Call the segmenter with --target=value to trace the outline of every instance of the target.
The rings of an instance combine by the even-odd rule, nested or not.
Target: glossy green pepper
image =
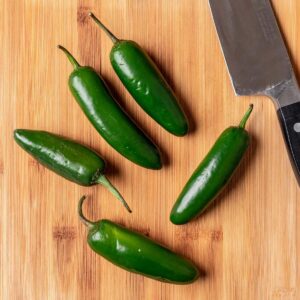
[[[116,150],[125,157],[135,163],[146,168],[153,169],[159,169],[162,167],[160,154],[157,148],[136,125],[120,107],[111,94],[102,78],[97,74],[95,70],[87,66],[80,66],[73,56],[62,46],[58,46],[66,54],[74,69],[69,78],[69,84],[70,90],[87,117],[102,137]]]
[[[126,202],[118,191],[109,181],[103,173],[105,168],[105,161],[94,151],[76,142],[48,132],[22,129],[16,129],[14,132],[14,139],[22,148],[36,159],[43,165],[61,176],[71,181],[83,186],[91,186],[99,183],[106,187],[126,208],[130,213],[131,211]]]
[[[177,99],[173,91],[155,64],[145,51],[134,41],[120,40],[113,35],[91,12],[90,15],[93,19],[109,36],[114,44],[110,54],[110,61],[116,73],[124,85],[136,101],[144,110],[148,114],[158,123],[164,128],[171,133],[178,136],[184,136],[188,131],[188,123],[185,115],[179,104]]]
[[[187,223],[192,219],[203,212],[207,207],[218,195],[228,182],[242,159],[249,145],[250,139],[248,132],[244,128],[253,108],[252,104],[240,123],[238,127],[230,127],[223,132],[218,139],[207,155],[195,171],[183,189],[172,210],[170,216],[171,222],[178,225]]]
[[[179,284],[185,284],[193,282],[198,278],[199,274],[197,267],[190,261],[176,254],[164,247],[144,236],[114,223],[108,220],[101,220],[96,222],[92,222],[86,219],[82,212],[82,205],[85,197],[82,197],[79,202],[78,209],[79,216],[83,222],[89,229],[87,240],[90,247],[96,252],[114,264],[128,271],[140,274],[161,281]]]

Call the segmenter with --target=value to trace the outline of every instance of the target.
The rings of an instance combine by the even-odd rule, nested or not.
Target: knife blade
[[[291,162],[299,185],[300,185],[300,93],[291,62],[284,42],[271,4],[269,0],[209,0],[213,18],[219,38],[232,83],[236,95],[264,95],[269,97],[274,101],[282,131],[286,144]]]

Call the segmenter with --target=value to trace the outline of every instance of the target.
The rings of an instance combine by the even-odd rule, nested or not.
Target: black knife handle
[[[287,106],[282,107],[277,110],[277,113],[285,141],[289,156],[291,162],[295,173],[298,184],[300,187],[300,102],[296,102]]]

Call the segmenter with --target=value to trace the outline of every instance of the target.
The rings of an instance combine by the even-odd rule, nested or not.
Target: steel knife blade
[[[299,185],[300,185],[300,93],[291,62],[284,42],[271,4],[269,0],[209,0],[214,21],[228,69],[236,95],[265,95],[271,98],[275,104],[282,131],[286,144],[291,162]]]

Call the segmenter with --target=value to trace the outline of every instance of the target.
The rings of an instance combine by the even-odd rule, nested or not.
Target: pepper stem
[[[246,123],[251,114],[251,113],[253,109],[253,104],[250,104],[250,105],[247,111],[241,121],[239,125],[240,128],[245,128]]]
[[[119,40],[103,23],[91,12],[89,12],[89,15],[102,30],[104,30],[104,31],[112,41],[114,44],[118,42]]]
[[[86,226],[90,228],[93,227],[96,223],[89,220],[83,215],[82,208],[84,200],[87,198],[85,195],[81,197],[78,204],[78,212],[80,219]]]
[[[60,45],[57,46],[57,47],[64,52],[71,63],[76,70],[79,66],[80,68],[80,65],[74,57],[67,49]]]
[[[123,204],[129,213],[133,212],[132,211],[127,203],[120,193],[112,184],[107,178],[106,176],[102,175],[100,175],[96,182],[101,184],[107,188],[119,201]]]

